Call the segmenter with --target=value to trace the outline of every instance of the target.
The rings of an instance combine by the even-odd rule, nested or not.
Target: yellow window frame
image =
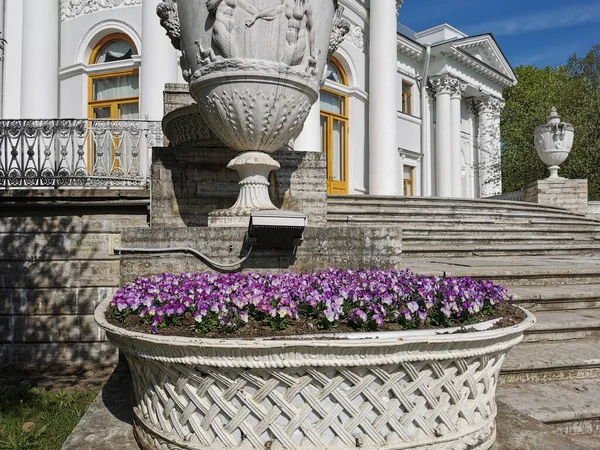
[[[402,90],[402,112],[409,115],[412,115],[412,96],[413,84],[403,81],[402,84],[403,89]],[[408,92],[403,91],[405,86],[409,88]]]
[[[415,195],[415,177],[414,173],[415,171],[415,167],[407,165],[404,165],[403,170],[403,180],[404,192],[404,196],[409,196],[414,197]],[[409,168],[410,170],[410,178],[405,178],[404,175],[404,168]],[[410,192],[409,194],[409,190],[410,188]]]
[[[327,130],[326,134],[323,138],[323,147],[327,157],[327,190],[328,194],[348,194],[348,188],[349,169],[348,158],[349,122],[348,99],[347,95],[325,88],[321,90],[336,96],[342,98],[342,110],[345,114],[338,114],[321,110],[321,117],[325,117]],[[342,174],[342,180],[334,180],[333,175],[333,126],[335,120],[343,123],[344,129],[343,143],[341,155],[343,159]]]

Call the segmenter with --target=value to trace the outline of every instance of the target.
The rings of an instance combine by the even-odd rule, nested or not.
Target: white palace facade
[[[447,24],[416,32],[398,24],[402,17],[402,0],[339,0],[350,30],[329,64],[327,80],[301,135],[293,143],[297,151],[326,151],[328,156],[328,191],[333,194],[362,194],[478,198],[500,194],[500,115],[503,89],[517,83],[514,72],[491,34],[469,36]],[[58,171],[110,177],[117,170],[121,175],[146,178],[150,147],[158,143],[163,112],[164,84],[184,82],[178,66],[179,56],[160,25],[156,12],[157,0],[0,0],[0,24],[5,42],[2,61],[1,109],[3,130],[19,125],[26,129],[29,118],[41,127],[38,146],[31,145],[26,131],[11,141],[3,131],[0,160],[0,175],[16,179]],[[69,119],[73,127],[83,122],[88,134],[70,134],[62,147],[44,142],[62,138],[60,133],[51,136],[43,129],[43,119],[64,127],[58,119]],[[112,151],[102,152],[98,129],[110,122]],[[114,152],[115,139],[125,140],[116,128],[118,122],[131,135],[124,151]],[[15,156],[17,142],[30,148]]]

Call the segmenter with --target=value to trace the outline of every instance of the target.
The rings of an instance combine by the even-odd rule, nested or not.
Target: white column
[[[467,86],[456,79],[453,79],[451,86],[452,90],[451,99],[451,133],[452,173],[452,195],[455,197],[463,197],[462,182],[462,153],[461,149],[462,143],[461,120],[461,105],[462,97]]]
[[[443,76],[431,80],[429,85],[430,91],[435,94],[436,102],[436,185],[436,193],[437,197],[453,197],[452,160],[452,132],[451,109],[451,84],[452,78],[448,76]]]
[[[500,131],[500,113],[503,106],[503,102],[497,98],[491,97],[487,97],[479,101],[479,130],[478,134],[479,166],[479,175],[480,197],[483,198],[501,194],[502,190],[501,185],[501,170],[500,166],[501,160]]]
[[[142,5],[142,38],[140,84],[140,120],[162,120],[164,108],[163,103],[163,91],[166,83],[173,83],[177,81],[178,63],[177,51],[173,47],[170,40],[166,35],[165,31],[160,25],[160,21],[156,13],[156,8],[160,0],[143,0]]]
[[[160,25],[160,20],[156,12],[156,7],[161,0],[143,0],[142,5],[142,38],[140,84],[140,120],[161,121],[164,114],[164,102],[163,95],[165,84],[177,82],[177,77],[179,69],[178,54],[165,31]],[[151,149],[148,141],[142,140],[140,144],[140,166],[142,173],[146,174],[151,163]]]
[[[396,0],[377,0],[370,3],[369,80],[369,195],[401,195],[397,187],[397,179],[403,175],[397,172],[398,162],[398,156],[396,135],[397,119],[396,89],[397,77],[397,5]]]
[[[58,99],[59,41],[59,0],[23,0],[23,29],[22,52],[21,93],[21,118],[40,119],[47,119],[58,118]]]
[[[306,120],[302,131],[296,139],[294,143],[294,151],[311,152],[318,152],[322,151],[322,142],[320,116],[320,99],[319,97],[313,106]]]

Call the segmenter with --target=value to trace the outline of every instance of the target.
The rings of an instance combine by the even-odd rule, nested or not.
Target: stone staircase
[[[336,226],[356,226],[371,223],[397,225],[403,228],[403,252],[405,256],[436,257],[499,256],[529,255],[600,254],[600,221],[558,208],[540,206],[530,203],[507,201],[435,198],[368,196],[329,196],[328,201],[328,224]]]
[[[405,258],[402,264],[418,273],[447,276],[471,276],[484,279],[491,279],[508,287],[516,304],[532,311],[538,320],[537,324],[526,332],[523,342],[509,353],[503,365],[498,392],[498,399],[516,410],[545,424],[548,429],[565,436],[583,448],[600,449],[600,255],[576,256],[563,255],[559,256],[521,256],[517,258],[496,257],[470,258]]]
[[[556,274],[551,278],[544,277],[543,283],[537,286],[521,285],[514,281],[509,287],[515,298],[516,303],[532,311],[538,319],[537,324],[527,332],[522,343],[510,352],[503,367],[498,395],[499,400],[507,402],[520,411],[548,425],[556,432],[569,436],[572,440],[586,448],[600,449],[600,264],[585,273]],[[598,272],[594,280],[593,270]]]

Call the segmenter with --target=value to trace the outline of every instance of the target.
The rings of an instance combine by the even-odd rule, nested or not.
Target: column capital
[[[504,100],[491,96],[484,97],[480,97],[472,99],[473,110],[478,112],[478,114],[487,113],[494,114],[499,114],[505,105]]]
[[[430,96],[432,97],[443,94],[448,94],[454,96],[462,97],[467,85],[458,78],[448,74],[444,74],[439,76],[430,77],[427,84],[427,88]]]

